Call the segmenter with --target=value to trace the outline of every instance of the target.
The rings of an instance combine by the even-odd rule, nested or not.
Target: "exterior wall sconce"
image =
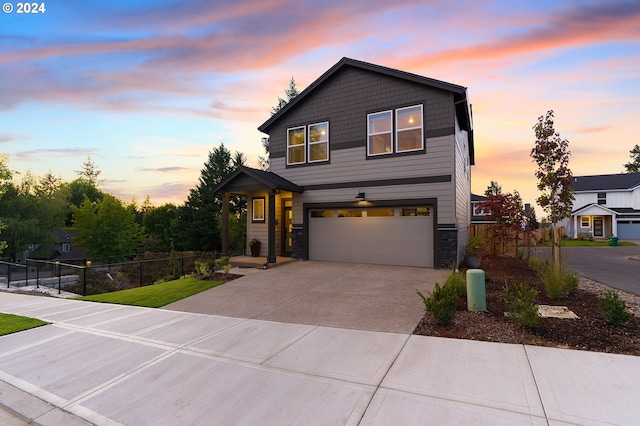
[[[356,201],[362,202],[366,200],[365,197],[365,193],[361,191],[360,191],[355,198]]]

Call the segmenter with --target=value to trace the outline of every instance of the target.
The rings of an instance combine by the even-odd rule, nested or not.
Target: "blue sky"
[[[402,1],[300,1],[294,0],[234,1],[53,1],[44,1],[46,13],[21,15],[14,12],[0,14],[0,153],[10,154],[9,168],[41,176],[49,172],[71,181],[89,154],[102,171],[103,189],[125,200],[150,198],[154,204],[185,202],[189,189],[195,186],[209,151],[221,143],[246,155],[254,167],[262,150],[257,127],[270,117],[270,111],[293,75],[302,90],[344,56],[427,76],[468,87],[474,113],[476,152],[472,189],[481,194],[493,178],[507,191],[518,189],[527,203],[537,198],[535,168],[528,155],[534,143],[533,125],[549,108],[555,110],[557,131],[570,142],[572,171],[578,175],[622,172],[631,148],[639,142],[635,125],[640,115],[640,1]]]

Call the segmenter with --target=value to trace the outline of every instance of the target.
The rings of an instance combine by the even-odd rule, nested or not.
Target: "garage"
[[[618,220],[617,225],[617,233],[619,239],[636,240],[640,240],[640,220]]]
[[[426,267],[434,267],[434,235],[433,210],[431,206],[399,207],[340,208],[314,209],[309,211],[309,259],[314,260]]]

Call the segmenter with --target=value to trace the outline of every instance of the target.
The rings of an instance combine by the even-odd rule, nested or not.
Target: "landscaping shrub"
[[[458,295],[454,287],[445,285],[442,288],[436,281],[434,291],[427,296],[423,295],[419,290],[416,290],[417,294],[421,297],[425,305],[425,310],[432,315],[437,324],[446,325],[452,322],[455,316],[456,306]]]
[[[579,278],[577,274],[563,267],[562,264],[557,264],[553,265],[545,261],[539,261],[535,267],[544,283],[547,294],[551,299],[560,299],[576,291],[579,284]]]
[[[632,314],[626,310],[626,306],[623,300],[619,299],[618,293],[612,290],[606,290],[603,297],[599,297],[599,308],[607,321],[611,324],[616,326],[625,324],[631,320]]]
[[[211,270],[211,264],[209,260],[196,259],[194,263],[194,267],[195,269],[196,275],[201,276],[207,276],[210,274]]]
[[[218,268],[223,269],[225,274],[228,274],[232,266],[230,263],[230,257],[228,256],[223,256],[219,259],[218,260],[217,259],[215,263]]]
[[[538,292],[524,283],[514,284],[511,289],[504,287],[504,296],[505,307],[511,319],[520,327],[535,328],[539,324],[540,318],[537,306],[535,302],[538,296]]]
[[[453,291],[460,297],[466,296],[466,280],[464,274],[454,271],[448,276],[446,281],[444,285],[446,287],[452,287],[452,291]]]

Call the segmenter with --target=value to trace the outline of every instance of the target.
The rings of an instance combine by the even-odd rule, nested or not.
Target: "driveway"
[[[424,304],[416,293],[416,288],[424,293],[432,291],[435,281],[443,283],[449,273],[448,270],[409,267],[311,261],[294,261],[267,270],[245,269],[246,275],[233,281],[163,307],[169,310],[312,325],[400,333],[411,333],[424,314]]]
[[[562,247],[563,259],[569,268],[583,276],[611,287],[625,291],[633,294],[640,295],[640,246],[622,246],[614,247],[607,246],[603,247]],[[546,253],[550,251],[545,249]]]

